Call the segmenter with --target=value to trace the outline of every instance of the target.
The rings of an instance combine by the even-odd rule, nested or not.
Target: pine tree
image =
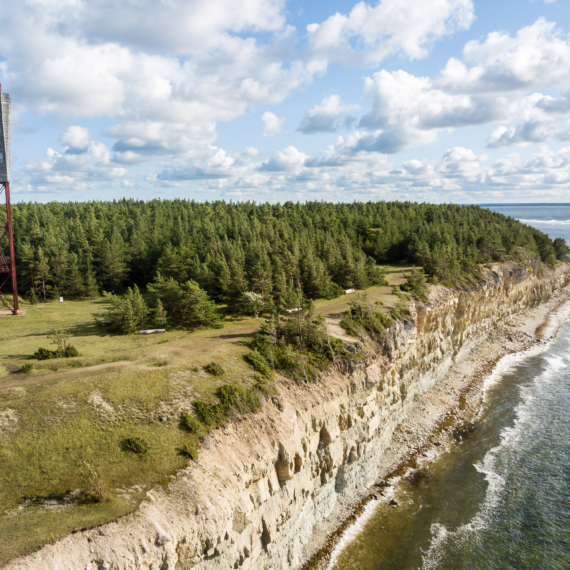
[[[37,251],[34,268],[34,275],[35,281],[34,285],[40,285],[44,303],[47,299],[47,293],[51,288],[48,283],[51,278],[49,261],[44,254],[43,250],[40,246]]]
[[[166,327],[167,319],[167,313],[160,299],[157,299],[156,303],[156,307],[154,308],[153,315],[154,322],[157,328],[163,329]]]
[[[84,282],[83,293],[85,297],[90,298],[94,298],[99,296],[99,286],[93,272],[92,272],[90,264],[88,264]]]

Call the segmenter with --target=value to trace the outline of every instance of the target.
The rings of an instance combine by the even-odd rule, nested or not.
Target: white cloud
[[[264,124],[263,136],[267,138],[275,136],[281,133],[282,127],[285,120],[284,118],[280,118],[275,114],[271,112],[267,111],[261,117]]]
[[[514,37],[504,32],[492,32],[482,43],[474,40],[467,43],[463,51],[464,59],[473,64],[470,68],[455,58],[450,59],[437,82],[438,87],[451,91],[471,93],[506,92],[517,90],[543,89],[569,85],[570,59],[570,43],[554,23],[541,18],[533,24],[520,29]]]
[[[157,3],[152,0],[95,0],[88,2],[61,0],[46,2],[24,0],[17,3],[4,1],[0,17],[2,28],[11,32],[0,35],[0,52],[7,59],[0,64],[3,79],[9,81],[12,97],[29,110],[69,117],[107,117],[117,122],[107,133],[119,138],[117,152],[123,153],[123,160],[132,162],[130,152],[149,156],[179,153],[203,144],[211,144],[216,136],[215,127],[218,122],[232,120],[254,105],[279,103],[290,93],[326,70],[326,62],[320,58],[298,59],[285,49],[292,36],[292,30],[285,26],[282,11],[284,0],[198,0],[191,2],[180,0]],[[272,32],[271,41],[260,44],[252,34],[259,32]],[[133,149],[133,138],[146,143]]]
[[[342,105],[339,95],[333,94],[320,101],[322,102],[306,112],[302,119],[298,129],[301,132],[308,134],[323,132],[335,132],[339,127],[337,119],[346,112],[358,108],[358,105]]]
[[[81,150],[85,150],[91,141],[91,136],[89,130],[86,128],[78,126],[69,126],[60,138],[60,142],[72,149]]]
[[[439,191],[454,197],[470,192],[484,193],[520,187],[529,192],[538,187],[550,192],[568,190],[568,149],[556,153],[543,148],[526,161],[514,154],[494,162],[459,145],[436,160],[411,159],[399,166],[389,155],[436,142],[442,132],[489,123],[489,148],[570,140],[570,41],[554,24],[541,19],[512,35],[501,31],[465,45],[462,58],[452,58],[436,77],[420,77],[403,70],[370,72],[364,83],[364,94],[371,105],[356,127],[325,150],[308,155],[291,146],[260,159],[258,149],[235,152],[215,146],[218,123],[235,119],[251,108],[277,104],[327,70],[328,61],[372,65],[391,55],[415,59],[426,56],[434,42],[446,35],[469,27],[474,17],[472,0],[383,0],[374,5],[359,1],[348,14],[334,14],[321,23],[308,26],[308,45],[297,52],[295,30],[285,23],[285,0],[115,0],[23,0],[17,3],[0,0],[0,25],[9,32],[0,36],[0,52],[6,59],[0,65],[3,80],[8,80],[13,98],[29,110],[64,117],[70,126],[61,136],[62,152],[49,150],[44,160],[27,163],[29,185],[39,191],[94,188],[99,180],[137,187],[129,167],[146,164],[138,180],[153,187],[199,184],[202,192],[252,193],[285,191],[335,198],[350,190],[356,197],[386,195],[429,198]],[[305,113],[297,130],[302,133],[337,132],[350,117],[346,115],[358,107],[342,101],[339,95],[330,95]],[[79,120],[86,117],[107,118],[105,135],[115,140],[108,146],[96,141]],[[263,112],[264,136],[269,137],[282,133],[284,119],[272,111]]]
[[[493,147],[570,139],[570,100],[568,93],[557,98],[536,92],[536,88],[555,88],[566,93],[570,88],[570,43],[552,23],[539,19],[533,25],[523,28],[514,36],[504,33],[491,33],[483,42],[471,41],[466,44],[464,54],[466,61],[474,64],[469,67],[455,58],[451,59],[436,79],[414,76],[402,70],[391,72],[383,70],[365,79],[365,94],[372,103],[372,109],[361,118],[359,126],[376,131],[361,141],[370,151],[395,152],[433,142],[442,130],[492,123],[507,123],[493,130],[489,137],[488,146]],[[522,121],[519,125],[508,126],[513,121]]]
[[[413,59],[424,58],[435,41],[458,30],[469,28],[474,18],[474,8],[471,0],[433,0],[429,3],[422,0],[382,0],[374,7],[364,2],[357,3],[348,15],[337,13],[320,24],[312,24],[307,27],[310,51],[332,60],[344,62],[363,62],[377,63],[388,56],[401,53]]]
[[[99,181],[114,181],[126,179],[132,176],[125,168],[112,160],[111,152],[105,144],[95,141],[90,141],[84,149],[70,146],[63,153],[59,153],[49,147],[43,161],[28,161],[26,168],[31,184],[39,190],[48,190],[59,192],[74,190],[83,190]],[[62,139],[69,138],[69,129],[62,135]],[[80,139],[80,143],[85,142]]]
[[[392,153],[431,143],[437,140],[438,133],[442,130],[503,120],[508,116],[508,106],[504,100],[448,92],[435,86],[433,81],[426,77],[417,77],[401,70],[393,72],[383,70],[365,79],[365,94],[372,103],[372,110],[360,119],[360,126],[376,132],[362,137],[360,145],[363,149]]]
[[[267,172],[282,172],[284,171],[291,172],[300,170],[308,156],[292,146],[288,146],[283,152],[276,152],[265,162],[260,166],[259,170]]]

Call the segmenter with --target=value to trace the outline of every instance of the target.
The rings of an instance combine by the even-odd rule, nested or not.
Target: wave
[[[493,514],[502,502],[503,490],[512,467],[520,461],[521,449],[525,444],[523,440],[527,431],[541,422],[536,411],[537,392],[541,385],[549,384],[557,378],[561,370],[569,367],[570,359],[565,355],[549,355],[544,357],[545,368],[534,380],[530,386],[521,387],[521,400],[515,409],[516,417],[514,423],[501,431],[499,445],[489,450],[481,461],[474,464],[475,469],[484,476],[487,483],[487,490],[479,511],[469,523],[461,526],[454,531],[448,530],[443,524],[433,523],[431,529],[432,537],[430,545],[423,556],[422,570],[433,570],[437,568],[447,552],[450,545],[463,543],[475,534],[486,528],[493,519]],[[485,383],[485,390],[497,382],[498,378],[532,356],[537,356],[552,345],[552,339],[526,351],[504,357],[499,363]],[[558,320],[568,319],[570,305],[566,304],[555,316]]]
[[[336,563],[339,556],[347,545],[352,542],[363,529],[368,521],[376,510],[376,507],[380,504],[381,500],[372,500],[366,504],[364,511],[359,517],[356,522],[345,530],[340,540],[333,551],[328,565],[326,570],[331,570]],[[388,497],[383,500],[388,500]]]
[[[551,219],[547,220],[533,219],[518,219],[520,222],[528,224],[534,224],[557,225],[570,225],[570,220],[566,219],[567,220],[559,220]]]

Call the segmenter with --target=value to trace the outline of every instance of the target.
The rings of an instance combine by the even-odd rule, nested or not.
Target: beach
[[[384,469],[379,472],[377,485],[339,500],[331,516],[317,526],[313,538],[311,551],[307,553],[308,562],[303,566],[304,570],[315,569],[348,570],[355,567],[352,559],[359,536],[369,519],[385,517],[386,528],[390,530],[390,517],[397,509],[409,487],[414,485],[427,467],[444,451],[461,453],[457,447],[477,425],[488,387],[501,372],[525,355],[539,354],[546,349],[567,317],[570,286],[555,293],[548,302],[524,311],[496,328],[485,338],[462,351],[443,381],[415,401],[405,421],[399,425],[392,438],[392,442],[385,455]]]

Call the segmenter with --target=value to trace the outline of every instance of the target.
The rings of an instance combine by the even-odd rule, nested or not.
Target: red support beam
[[[5,228],[5,235],[7,232],[9,244],[10,272],[13,297],[13,314],[16,315],[19,308],[17,285],[17,281],[14,244],[12,222],[10,196],[9,182],[4,182],[3,184],[5,192],[7,220]]]
[[[0,142],[1,149],[0,154],[0,160],[2,181],[0,188],[0,195],[3,187],[5,194],[7,219],[5,225],[0,227],[0,243],[8,236],[8,250],[9,262],[0,244],[0,303],[4,304],[14,315],[18,315],[19,303],[17,285],[15,254],[10,196],[9,174],[10,126],[10,99],[8,95],[4,96],[0,84],[0,113],[1,119],[0,129],[2,138]],[[7,282],[11,282],[12,287],[13,301],[10,303],[9,299],[3,294],[2,289]]]

